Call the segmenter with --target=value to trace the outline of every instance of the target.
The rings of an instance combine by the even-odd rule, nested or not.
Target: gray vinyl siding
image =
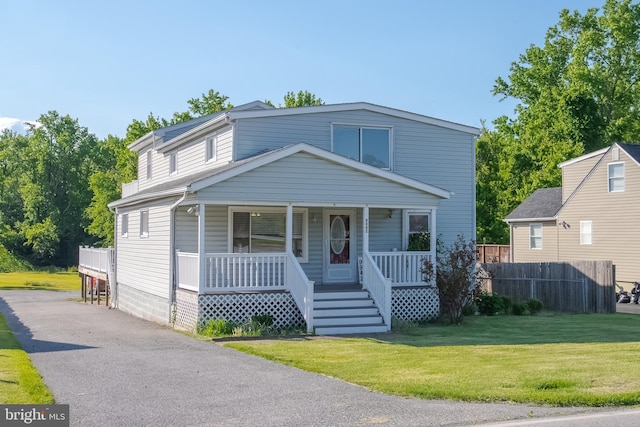
[[[562,203],[564,203],[573,192],[597,163],[601,158],[601,156],[594,156],[577,162],[567,165],[562,168]]]
[[[308,203],[323,203],[329,206],[333,203],[348,204],[384,204],[390,207],[412,205],[436,206],[440,199],[436,196],[377,177],[303,153],[297,153],[227,180],[199,192],[199,198],[209,200],[259,201],[292,202],[297,205]]]
[[[215,168],[227,164],[232,160],[233,126],[226,126],[218,131],[181,146],[175,151],[169,151],[162,153],[154,150],[152,156],[152,180],[146,179],[147,151],[139,153],[138,162],[139,190],[143,190],[149,187],[164,183],[183,176]],[[217,155],[215,161],[206,162],[206,138],[216,135],[218,137],[217,142]],[[173,175],[169,174],[169,165],[171,153],[177,153],[177,173]]]
[[[117,234],[117,278],[118,282],[135,289],[157,296],[168,299],[170,295],[170,223],[169,207],[172,201],[167,200],[156,202],[142,208],[149,210],[149,237],[141,237],[139,232],[140,226],[140,208],[121,210],[117,213],[129,213],[129,228],[128,237],[123,237]]]
[[[542,249],[530,249],[530,223],[514,223],[512,229],[512,237],[513,247],[512,260],[517,263],[526,262],[554,262],[558,261],[558,230],[555,221],[550,221],[544,222],[536,221],[535,224],[542,224],[543,233],[542,234]]]
[[[637,258],[640,251],[640,166],[620,150],[620,161],[625,163],[625,191],[608,193],[608,164],[612,162],[610,155],[602,161],[561,211],[558,218],[559,223],[565,222],[567,226],[560,229],[560,255],[563,260],[611,260],[616,266],[616,280],[623,282],[640,281],[640,263]],[[592,221],[592,245],[580,245],[580,221]]]
[[[475,238],[475,164],[474,137],[466,133],[410,120],[367,111],[352,111],[262,118],[242,119],[236,123],[236,159],[243,159],[267,150],[271,150],[303,141],[327,150],[331,150],[331,123],[343,124],[387,126],[392,128],[393,159],[392,170],[399,174],[455,192],[449,200],[442,201],[437,217],[438,233],[443,235],[444,242],[452,242],[458,234],[462,234],[468,239]]]

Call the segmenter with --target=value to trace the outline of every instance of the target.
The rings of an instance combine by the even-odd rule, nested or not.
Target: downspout
[[[173,317],[173,305],[176,299],[176,289],[175,266],[176,262],[175,247],[175,235],[176,209],[186,198],[188,192],[185,190],[182,196],[175,203],[170,206],[170,272],[169,276],[171,281],[170,286],[170,294],[169,301],[171,309],[169,315],[168,323],[172,325]]]

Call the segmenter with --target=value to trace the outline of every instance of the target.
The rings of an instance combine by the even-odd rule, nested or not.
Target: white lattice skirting
[[[213,319],[222,319],[239,323],[247,322],[253,315],[270,314],[274,317],[274,326],[280,328],[305,325],[304,320],[290,293],[284,292],[244,293],[198,295],[190,291],[178,290],[176,294],[176,304],[174,318],[174,327],[195,332],[199,326],[203,326]]]
[[[415,321],[435,318],[439,316],[439,297],[437,288],[433,287],[413,287],[409,288],[392,288],[392,317],[402,320],[406,320]]]
[[[198,295],[194,292],[178,289],[176,292],[176,300],[173,317],[173,323],[175,328],[193,332],[197,331],[198,321]]]

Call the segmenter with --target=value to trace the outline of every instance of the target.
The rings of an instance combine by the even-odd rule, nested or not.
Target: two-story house
[[[616,281],[627,287],[629,283],[640,280],[640,264],[637,259],[640,252],[640,151],[640,145],[616,143],[611,146],[559,164],[562,169],[562,187],[537,190],[505,218],[510,227],[512,262],[522,262],[596,260],[612,260],[616,268]]]
[[[138,154],[138,180],[123,186],[122,198],[108,205],[116,214],[115,241],[117,272],[114,300],[117,307],[141,317],[190,329],[217,318],[243,322],[254,314],[271,314],[279,326],[299,324],[318,334],[389,331],[392,316],[402,319],[423,319],[438,315],[439,299],[433,284],[424,283],[421,270],[424,257],[434,258],[436,235],[449,244],[459,235],[475,239],[475,139],[480,129],[364,102],[296,108],[275,108],[258,101],[151,132],[128,146]],[[422,251],[406,251],[411,234],[428,231],[431,245]]]

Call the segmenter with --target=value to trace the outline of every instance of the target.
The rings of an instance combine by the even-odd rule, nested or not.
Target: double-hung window
[[[129,215],[127,214],[122,214],[121,217],[121,236],[123,237],[127,237],[128,235],[128,223]]]
[[[608,166],[608,192],[625,192],[625,172],[624,163],[620,162],[621,163],[610,163]]]
[[[169,174],[172,175],[177,173],[178,160],[177,153],[171,153],[169,157]]]
[[[149,211],[147,210],[141,210],[140,213],[140,237],[148,237],[149,235]]]
[[[148,152],[147,150],[146,159],[146,179],[151,179],[152,177],[152,152],[151,148]]]
[[[286,249],[286,213],[284,209],[263,207],[256,207],[255,209],[231,208],[231,219],[232,223],[231,250],[235,253],[284,253]],[[307,209],[293,209],[293,222],[292,247],[294,255],[302,262],[307,262],[308,257],[307,228]]]
[[[333,133],[332,150],[337,153],[349,158],[383,169],[391,169],[391,127],[385,127],[338,125],[333,125]]]
[[[592,243],[592,221],[580,221],[580,244],[583,245],[591,245]]]
[[[543,248],[543,229],[542,224],[530,224],[529,228],[530,240],[530,249],[534,249],[538,250]]]
[[[211,136],[206,139],[206,160],[207,162],[211,161],[215,161],[217,157],[217,136]]]
[[[408,231],[407,240],[407,250],[412,251],[426,251],[430,250],[429,216],[429,212],[424,212],[408,211],[406,214],[406,230]]]

